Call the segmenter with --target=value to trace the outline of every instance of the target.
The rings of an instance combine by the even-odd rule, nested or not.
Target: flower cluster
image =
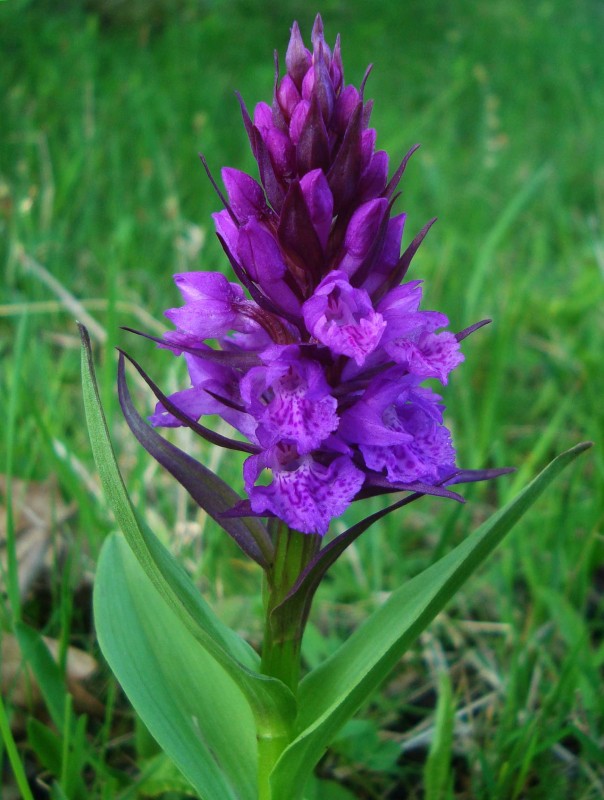
[[[259,102],[251,118],[242,102],[243,117],[261,181],[232,168],[221,170],[228,197],[222,197],[225,208],[214,215],[217,234],[239,282],[234,284],[219,272],[189,272],[174,276],[185,305],[165,312],[177,329],[164,335],[163,345],[186,358],[192,386],[169,397],[171,409],[159,402],[151,421],[155,426],[174,426],[211,414],[218,414],[246,438],[245,448],[232,441],[232,446],[250,453],[243,467],[248,499],[232,512],[241,515],[276,516],[300,532],[325,534],[332,518],[341,514],[355,498],[399,490],[430,492],[455,472],[455,452],[443,420],[441,397],[421,384],[430,377],[446,384],[450,372],[463,360],[458,336],[443,330],[449,323],[442,313],[421,310],[421,281],[401,283],[427,227],[401,256],[401,244],[405,215],[391,212],[407,157],[389,182],[387,153],[375,149],[376,133],[369,125],[372,103],[364,100],[364,80],[360,89],[344,84],[339,37],[332,51],[325,42],[321,19],[317,16],[312,33],[312,49],[307,49],[295,23],[285,58],[286,74],[280,78],[278,65],[272,106]]]

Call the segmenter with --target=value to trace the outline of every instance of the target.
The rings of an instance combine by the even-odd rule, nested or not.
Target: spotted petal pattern
[[[218,237],[239,282],[231,282],[220,273],[187,273],[174,276],[185,305],[166,312],[176,329],[165,334],[163,346],[186,359],[191,383],[170,398],[185,420],[217,414],[250,442],[243,472],[248,498],[231,513],[276,516],[298,531],[321,534],[359,496],[391,491],[404,485],[450,496],[439,484],[455,471],[455,452],[443,418],[441,398],[421,383],[432,377],[446,385],[450,373],[463,361],[458,338],[447,330],[449,322],[443,313],[423,310],[421,281],[401,283],[429,224],[400,255],[405,214],[392,215],[396,189],[414,147],[388,181],[389,155],[376,148],[377,133],[370,126],[372,103],[364,98],[364,88],[345,84],[339,37],[332,49],[325,40],[322,21],[317,16],[308,49],[295,22],[285,57],[285,75],[277,75],[272,103],[260,102],[251,115],[241,100],[242,117],[258,169],[258,180],[231,167],[221,170],[226,194],[219,193],[226,207],[213,215]],[[183,422],[159,404],[151,419],[152,425],[175,426]]]

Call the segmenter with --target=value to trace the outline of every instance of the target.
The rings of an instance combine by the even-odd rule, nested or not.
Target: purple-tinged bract
[[[164,346],[178,354],[184,350],[192,386],[171,396],[172,406],[194,421],[207,414],[218,414],[247,439],[250,454],[242,470],[249,498],[231,513],[276,517],[300,532],[324,534],[333,518],[343,513],[355,498],[417,487],[421,493],[444,484],[456,473],[454,451],[438,394],[420,384],[431,377],[446,385],[449,373],[463,360],[457,336],[445,330],[449,320],[441,313],[420,310],[421,281],[400,285],[427,227],[401,256],[404,215],[392,215],[396,186],[402,175],[407,157],[388,183],[388,155],[375,149],[376,133],[369,125],[372,103],[364,99],[364,89],[345,84],[339,37],[332,50],[325,41],[321,17],[316,18],[308,50],[295,22],[285,57],[286,74],[276,78],[272,105],[259,103],[251,116],[241,101],[243,120],[258,167],[259,181],[233,168],[222,169],[225,208],[214,215],[216,230],[238,282],[231,282],[220,273],[193,272],[174,276],[185,305],[165,313],[177,329],[165,335]],[[175,426],[183,422],[159,404],[151,420],[155,426]]]

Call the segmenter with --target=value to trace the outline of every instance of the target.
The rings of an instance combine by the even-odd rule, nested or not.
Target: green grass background
[[[410,277],[425,279],[425,307],[445,311],[455,331],[487,316],[495,321],[463,344],[467,359],[444,392],[461,464],[468,467],[512,465],[519,472],[491,486],[467,487],[465,508],[426,499],[366,533],[334,569],[319,595],[305,649],[309,665],[323,658],[388,591],[437,557],[511,496],[554,454],[584,439],[598,445],[553,488],[415,648],[358,723],[348,728],[320,769],[358,798],[598,798],[604,796],[602,733],[604,463],[601,446],[604,423],[604,58],[604,8],[598,0],[403,0],[326,0],[322,8],[328,42],[341,32],[347,82],[359,83],[369,61],[374,65],[366,93],[376,101],[372,120],[393,167],[413,143],[423,144],[406,171],[398,207],[408,212],[407,243],[431,215],[440,218],[414,262]],[[78,516],[70,523],[68,570],[55,574],[51,607],[43,613],[24,598],[24,618],[50,635],[97,651],[85,618],[70,600],[111,525],[106,508],[84,479],[94,474],[80,399],[78,346],[74,320],[86,311],[99,326],[92,329],[104,402],[128,486],[158,532],[178,550],[224,618],[259,637],[259,576],[134,444],[116,409],[114,345],[123,345],[140,358],[161,385],[174,390],[184,379],[182,364],[119,331],[120,324],[162,331],[162,311],[180,303],[170,277],[176,270],[226,268],[208,216],[220,207],[196,156],[203,151],[216,175],[223,164],[254,171],[234,92],[240,89],[249,107],[271,95],[274,47],[284,56],[291,22],[297,18],[307,39],[315,10],[300,2],[120,0],[7,0],[0,4],[0,258],[5,267],[0,300],[0,399],[6,472],[29,481],[56,475],[64,499],[78,503]],[[126,769],[107,739],[111,724],[88,723],[89,761],[64,753],[54,774],[54,797],[65,797],[66,774],[87,764],[88,797],[128,797],[141,791],[136,770],[150,754],[127,713],[117,726],[132,760]],[[456,716],[455,734],[440,761],[443,776],[434,781],[434,752],[425,767],[438,697],[437,731],[444,732]],[[239,462],[205,449],[205,455],[233,484],[238,482]],[[39,756],[31,730],[21,752],[33,775]],[[116,692],[107,673],[98,687],[102,700]],[[3,627],[9,631],[16,612],[3,600]],[[140,393],[140,408],[150,407],[149,397]]]

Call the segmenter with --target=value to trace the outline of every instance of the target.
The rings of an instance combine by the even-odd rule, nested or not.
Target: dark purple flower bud
[[[376,138],[376,133],[375,129],[367,129],[363,131],[361,139],[361,149],[362,171],[363,172],[368,168],[375,148]]]
[[[271,232],[255,218],[251,218],[245,225],[240,228],[236,254],[247,273],[266,293],[269,287],[284,277],[287,269],[279,248]]]
[[[370,199],[383,195],[385,189],[388,181],[388,170],[389,160],[386,151],[378,151],[373,154],[368,165],[362,174],[358,189],[359,201],[364,202]]]
[[[254,111],[253,124],[259,130],[263,137],[273,128],[273,116],[271,107],[266,102],[261,102],[256,105]]]
[[[400,257],[402,237],[406,218],[406,214],[401,214],[390,218],[381,256],[382,263],[385,263],[389,271],[395,267]]]
[[[300,188],[309,213],[310,219],[322,247],[325,252],[332,224],[334,203],[332,194],[327,180],[323,171],[318,169],[305,174],[300,181]]]
[[[284,187],[279,175],[275,171],[273,163],[266,145],[258,128],[254,127],[252,130],[253,148],[258,164],[261,181],[266,193],[267,198],[272,207],[276,212],[280,211],[285,193]]]
[[[352,216],[348,225],[344,241],[343,253],[338,263],[337,268],[352,276],[369,255],[378,235],[381,224],[388,207],[387,199],[379,198],[368,202],[359,207]]]
[[[330,158],[328,134],[322,114],[319,100],[317,94],[313,93],[309,109],[304,121],[296,148],[297,168],[299,173],[303,174],[318,168],[327,171]]]
[[[358,103],[350,117],[340,146],[327,174],[330,187],[334,196],[334,211],[338,213],[347,208],[355,197],[362,170],[361,144],[362,136],[362,105]]]
[[[382,286],[395,269],[400,259],[401,244],[406,215],[401,214],[389,219],[386,230],[383,244],[379,257],[375,262],[372,269],[363,282],[363,287],[373,296],[374,291]]]
[[[217,233],[225,243],[231,253],[236,254],[238,249],[239,233],[239,229],[232,217],[227,210],[223,210],[212,215]]]
[[[249,276],[259,285],[270,299],[289,313],[297,313],[300,308],[300,304],[294,292],[289,288],[285,279],[287,268],[278,245],[270,232],[255,219],[251,218],[239,231],[237,255]]]
[[[301,96],[293,80],[289,75],[285,75],[279,83],[277,91],[277,99],[285,120],[289,122],[293,113],[301,100]]]
[[[251,217],[263,217],[268,215],[269,211],[263,189],[255,180],[245,173],[229,167],[222,169],[221,175],[228,194],[230,205],[239,222],[244,223]]]
[[[302,99],[310,103],[313,96],[313,90],[315,82],[315,67],[312,65],[305,75],[302,84],[301,91],[301,95]]]
[[[324,34],[324,28],[322,19],[319,13],[316,15],[311,33],[311,42],[313,46],[313,61],[316,62],[319,56],[323,57],[326,63],[331,63],[331,52],[325,41]]]
[[[314,59],[313,67],[306,73],[302,86],[302,98],[311,101],[313,96],[316,96],[325,124],[329,124],[334,109],[335,99],[335,94],[328,68],[323,57],[323,49],[320,47]]]
[[[291,118],[289,131],[291,140],[294,145],[297,145],[300,140],[307,116],[310,109],[310,102],[306,100],[301,100],[295,108]]]
[[[347,85],[336,99],[334,118],[334,124],[339,132],[344,133],[347,127],[351,117],[354,111],[361,101],[360,93],[353,85]]]
[[[291,184],[283,205],[277,231],[279,243],[285,255],[288,266],[303,296],[307,295],[311,287],[319,280],[324,264],[324,250],[314,227],[308,206],[302,191],[300,183],[297,181]]]
[[[298,24],[296,21],[292,27],[290,40],[285,57],[287,72],[298,89],[301,89],[303,79],[312,62],[312,58],[311,54],[304,45]]]
[[[336,39],[333,55],[330,66],[330,75],[336,96],[340,93],[343,82],[343,66],[341,54],[341,45],[339,33]]]
[[[296,171],[296,151],[288,135],[277,128],[273,127],[267,131],[263,137],[268,151],[275,174],[282,183],[286,183],[294,178]]]
[[[404,321],[410,314],[418,311],[422,298],[421,280],[416,280],[400,286],[390,291],[380,302],[378,306],[380,310],[393,324],[397,324],[397,321]]]

